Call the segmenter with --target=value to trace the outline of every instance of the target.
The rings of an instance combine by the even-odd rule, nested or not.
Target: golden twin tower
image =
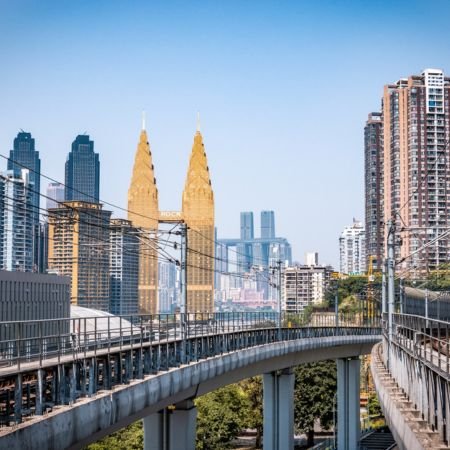
[[[198,128],[194,140],[182,200],[182,211],[175,214],[177,221],[183,221],[187,226],[187,296],[186,313],[202,312],[213,312],[214,306],[213,294],[214,286],[214,198],[202,136]],[[157,230],[160,221],[166,221],[167,215],[159,210],[158,192],[151,153],[144,122],[135,158],[132,176],[128,194],[128,219],[132,221],[133,225],[140,228],[139,273],[139,308],[141,313],[154,314],[159,312],[158,297],[158,251]]]

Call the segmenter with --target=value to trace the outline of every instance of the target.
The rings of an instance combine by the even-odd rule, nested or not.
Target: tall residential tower
[[[384,243],[383,242],[384,231],[383,222],[383,169],[382,135],[383,131],[382,122],[382,114],[378,112],[373,112],[369,114],[364,131],[365,159],[365,217],[366,239],[366,265],[369,266],[369,258],[372,258],[373,269],[380,269],[382,263]]]

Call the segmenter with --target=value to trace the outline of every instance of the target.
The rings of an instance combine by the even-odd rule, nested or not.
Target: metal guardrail
[[[393,378],[406,395],[408,401],[412,408],[420,411],[420,420],[424,420],[433,432],[437,432],[442,442],[448,442],[450,438],[450,416],[448,407],[450,400],[450,323],[446,321],[433,319],[419,315],[403,314],[392,314],[392,341],[389,345],[386,317],[383,317],[383,331],[384,335],[383,348],[383,354],[390,359],[389,369]]]
[[[270,312],[245,312],[241,313],[200,313],[142,315],[124,316],[100,316],[15,322],[0,322],[0,377],[3,367],[13,367],[19,371],[24,363],[35,361],[42,367],[47,360],[60,362],[70,356],[76,360],[106,349],[108,353],[127,348],[139,347],[214,335],[228,334],[247,330],[264,329],[283,330],[327,327],[331,329],[336,327],[335,321],[330,321],[330,314],[281,314]],[[374,318],[369,320],[354,314],[340,314],[338,321],[339,328],[379,328],[379,321]],[[48,329],[57,331],[52,333],[44,333]],[[284,332],[281,340],[288,335]]]

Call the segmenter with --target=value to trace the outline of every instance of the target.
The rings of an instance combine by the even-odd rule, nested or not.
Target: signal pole
[[[180,245],[181,255],[180,274],[181,296],[180,309],[181,327],[182,349],[182,361],[186,363],[186,343],[187,323],[186,319],[187,303],[187,251],[188,245],[187,238],[187,225],[184,223],[182,223],[180,233],[181,240]]]
[[[390,366],[393,332],[393,315],[395,295],[394,273],[395,263],[395,253],[394,249],[395,245],[395,225],[392,220],[389,220],[387,224],[388,232],[387,248],[388,252],[387,265],[387,286],[388,308],[388,350],[387,367],[389,371]]]
[[[282,297],[281,299],[282,293],[282,285],[281,287],[282,278],[281,267],[282,261],[280,260],[277,261],[278,277],[278,311],[279,315],[278,320],[279,338],[281,341],[281,333],[282,321],[281,317],[282,313]]]

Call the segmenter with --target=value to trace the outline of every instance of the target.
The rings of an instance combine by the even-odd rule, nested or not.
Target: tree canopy
[[[306,433],[308,440],[308,445],[312,446],[314,442],[314,424],[316,420],[320,420],[321,426],[326,429],[332,425],[333,421],[333,406],[335,402],[335,395],[337,383],[336,366],[335,361],[322,361],[324,362],[311,363],[298,366],[295,370],[294,413],[295,431],[301,433]]]

